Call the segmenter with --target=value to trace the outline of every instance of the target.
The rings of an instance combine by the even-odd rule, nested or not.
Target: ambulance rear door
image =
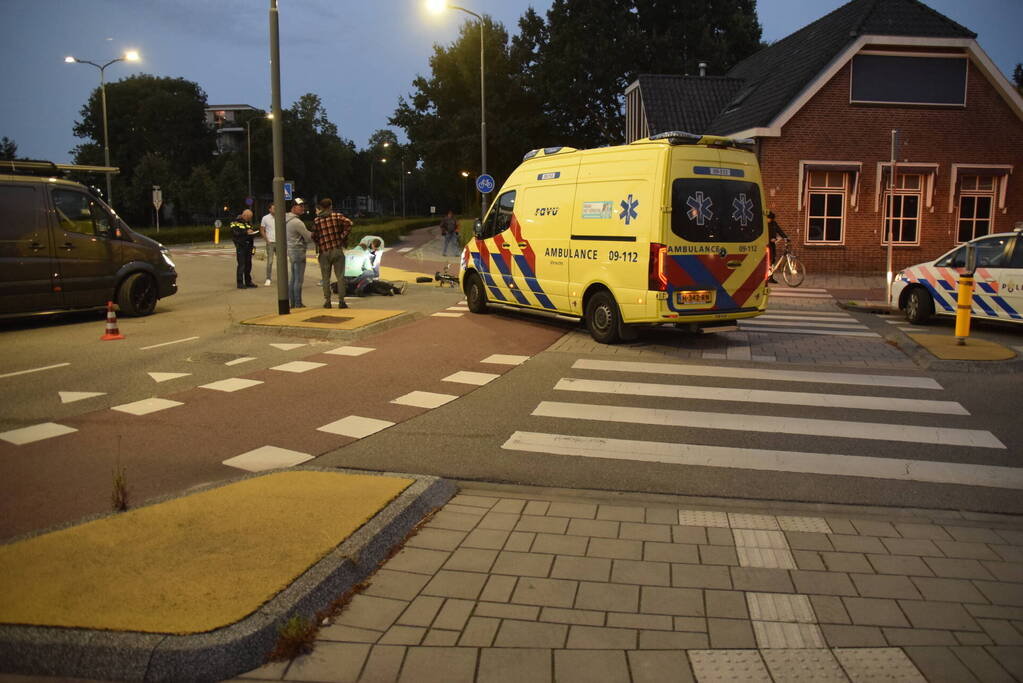
[[[664,238],[667,249],[665,274],[667,279],[667,309],[681,318],[701,316],[749,313],[763,308],[765,302],[766,244],[764,211],[758,167],[752,154],[737,150],[687,146],[674,148],[669,181],[670,220],[666,222]]]

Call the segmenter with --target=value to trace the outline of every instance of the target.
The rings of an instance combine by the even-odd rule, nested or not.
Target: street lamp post
[[[485,175],[487,171],[486,155],[486,133],[484,64],[485,24],[482,16],[465,8],[447,3],[443,0],[428,0],[428,8],[436,14],[445,9],[459,10],[476,18],[480,27],[480,75],[481,97],[481,170],[480,175]],[[488,195],[481,192],[481,213],[486,214],[488,202]]]
[[[374,172],[375,164],[377,160],[375,158],[371,158],[370,168],[371,174],[370,197],[370,205],[369,210],[372,211],[375,205],[373,197],[374,189]],[[379,161],[382,163],[386,163],[387,159],[382,157]]]
[[[100,74],[103,130],[104,142],[105,166],[110,167],[110,154],[108,134],[107,111],[105,88],[105,68],[117,62],[124,61],[139,61],[139,53],[134,50],[125,51],[123,56],[113,59],[101,65],[91,61],[79,59],[73,56],[65,57],[65,63],[78,63],[91,65],[98,69]],[[111,206],[113,201],[112,196],[111,175],[107,172],[106,178],[107,193],[106,200]]]

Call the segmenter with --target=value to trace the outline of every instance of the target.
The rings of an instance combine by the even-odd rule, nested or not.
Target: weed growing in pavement
[[[319,625],[318,621],[310,621],[298,615],[294,615],[278,628],[278,639],[274,649],[269,656],[269,661],[283,661],[293,659],[302,654],[307,654],[312,651]]]
[[[118,461],[112,473],[112,488],[111,499],[112,509],[119,512],[127,510],[129,505],[129,494],[126,475],[126,470]]]

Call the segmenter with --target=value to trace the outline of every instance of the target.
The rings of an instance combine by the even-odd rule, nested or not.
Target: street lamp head
[[[66,62],[64,63],[76,63],[78,60],[74,57],[69,55],[65,57],[64,61]]]
[[[434,14],[439,14],[448,8],[448,3],[444,0],[426,0],[425,5],[428,11]]]
[[[382,143],[382,147],[386,148],[390,146],[390,143],[386,141]]]
[[[129,50],[124,53],[124,60],[129,61],[139,61],[140,57],[137,50]]]
[[[464,178],[468,178],[469,176],[469,172],[467,171],[463,171],[462,170],[461,175]]]

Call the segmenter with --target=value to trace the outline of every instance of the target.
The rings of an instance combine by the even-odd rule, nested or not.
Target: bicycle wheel
[[[803,281],[805,277],[805,267],[799,260],[789,255],[782,269],[783,278],[788,286],[793,287],[798,287]]]

